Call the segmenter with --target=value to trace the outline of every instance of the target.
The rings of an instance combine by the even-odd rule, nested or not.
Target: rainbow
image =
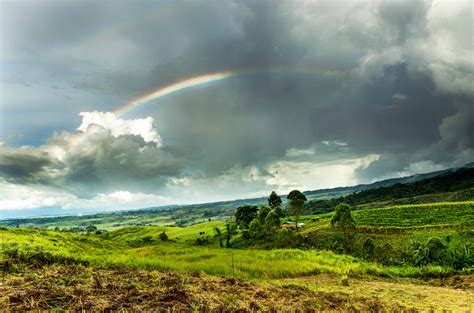
[[[270,67],[272,68],[260,69],[240,69],[229,71],[225,71],[205,74],[182,80],[150,92],[129,101],[114,111],[117,116],[120,116],[137,108],[148,103],[155,101],[163,97],[183,91],[190,88],[245,75],[270,73],[269,74],[314,74],[340,74],[345,73],[340,70],[317,67]]]
[[[186,90],[195,87],[246,75],[259,74],[278,74],[289,75],[293,74],[326,75],[343,75],[345,71],[334,69],[315,67],[293,67],[280,66],[261,69],[241,69],[211,73],[209,73],[182,80],[157,89],[129,101],[112,112],[119,117],[143,105],[156,101],[160,98]],[[89,132],[77,135],[76,139],[71,141],[68,148],[75,146],[83,142],[82,141],[101,127],[98,127]]]

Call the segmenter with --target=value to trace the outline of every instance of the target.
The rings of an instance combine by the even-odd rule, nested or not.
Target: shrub
[[[418,266],[426,265],[430,262],[429,257],[429,249],[423,243],[416,241],[412,242],[413,248],[412,255],[413,259],[413,263]]]
[[[165,231],[161,232],[159,235],[159,239],[162,241],[168,241],[169,238]]]
[[[457,249],[453,250],[450,255],[451,261],[451,265],[452,265],[454,269],[459,270],[466,268],[472,267],[474,264],[474,255],[471,251],[471,245],[472,244],[468,243]]]
[[[363,251],[366,256],[366,257],[371,258],[373,257],[375,246],[374,242],[371,238],[367,238],[364,243],[363,246]]]
[[[142,238],[141,237],[141,242],[144,243],[151,243],[153,240],[151,236],[146,236]]]
[[[200,237],[195,240],[195,245],[202,246],[209,244],[209,242],[208,238],[204,237]]]
[[[391,244],[387,243],[382,246],[375,246],[374,251],[374,255],[376,260],[381,263],[385,265],[389,264],[392,260],[394,251],[393,252],[393,247]]]
[[[10,249],[4,250],[4,257],[31,265],[33,267],[39,268],[45,265],[56,264],[66,264],[64,265],[77,264],[88,265],[90,262],[63,255],[53,254],[51,252],[39,250],[21,250],[17,248],[12,248]]]
[[[443,260],[445,260],[447,256],[447,251],[446,247],[438,237],[432,237],[427,241],[426,246],[428,250],[428,254],[429,260],[430,262],[443,263]]]

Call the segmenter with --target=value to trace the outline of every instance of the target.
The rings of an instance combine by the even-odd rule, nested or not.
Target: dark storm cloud
[[[145,142],[141,137],[129,135],[123,135],[116,138],[112,136],[110,132],[102,129],[88,136],[84,143],[66,152],[62,162],[65,166],[64,179],[67,184],[77,184],[87,190],[95,189],[107,190],[119,187],[132,191],[154,190],[165,182],[167,177],[180,175],[182,165],[178,159],[151,144]]]
[[[44,172],[46,167],[53,162],[47,153],[33,149],[26,148],[18,149],[12,149],[0,146],[0,175],[7,178],[9,181],[22,183],[31,182],[37,180],[42,173]]]
[[[473,159],[473,103],[472,82],[472,16],[451,6],[467,6],[461,3],[449,5],[422,1],[371,2],[289,1],[199,1],[134,3],[100,2],[53,2],[31,7],[25,13],[21,4],[11,4],[10,18],[2,23],[13,31],[5,37],[6,53],[34,59],[32,67],[45,69],[47,81],[65,80],[71,88],[104,96],[107,110],[114,110],[109,97],[122,101],[182,79],[205,73],[242,68],[258,68],[261,73],[242,76],[176,94],[134,112],[130,116],[154,116],[166,146],[143,153],[136,152],[144,145],[128,138],[110,138],[97,145],[94,153],[78,153],[68,159],[68,178],[73,181],[94,181],[115,186],[113,182],[129,176],[136,181],[162,177],[193,175],[193,170],[205,177],[216,177],[235,167],[259,166],[284,159],[289,149],[306,149],[319,145],[324,141],[340,141],[348,144],[341,154],[316,154],[312,160],[316,163],[331,157],[360,157],[372,154],[382,155],[379,160],[359,171],[360,180],[368,180],[417,169],[456,165]],[[264,73],[273,66],[316,66],[341,70],[337,74]],[[14,19],[20,13],[30,18]],[[167,179],[157,179],[156,184],[164,184]],[[36,81],[35,75],[21,78]],[[120,166],[121,162],[128,162],[129,166]]]

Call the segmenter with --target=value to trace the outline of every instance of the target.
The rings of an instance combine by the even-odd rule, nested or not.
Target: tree
[[[296,228],[298,231],[298,224],[299,216],[303,214],[304,212],[304,205],[307,200],[306,196],[298,190],[293,190],[288,194],[287,198],[289,201],[288,205],[289,207],[289,214],[295,216]]]
[[[344,236],[344,242],[346,247],[350,248],[350,241],[353,237],[353,233],[355,232],[356,226],[355,220],[353,218],[351,212],[351,207],[345,203],[341,203],[334,209],[335,213],[331,220],[331,225],[334,227],[339,227],[343,230]]]
[[[274,210],[278,217],[280,218],[285,216],[285,214],[281,207],[282,202],[281,198],[277,195],[275,191],[272,191],[272,192],[268,199],[268,203],[271,209]]]
[[[235,223],[234,223],[227,221],[226,224],[226,248],[230,248],[230,242],[232,235],[234,235],[236,232],[236,227]]]
[[[265,224],[265,220],[267,216],[271,211],[271,210],[268,206],[262,205],[259,210],[257,216],[257,218],[260,224],[263,225]]]
[[[273,235],[276,229],[280,228],[280,220],[275,210],[271,210],[267,215],[265,219],[265,229],[266,235]]]
[[[215,233],[215,237],[218,237],[219,241],[219,244],[221,248],[223,247],[223,243],[222,234],[221,230],[217,227],[214,228]]]
[[[255,217],[257,216],[258,208],[257,206],[249,205],[243,205],[245,206],[240,206],[237,210],[235,214],[235,221],[238,226],[242,229],[248,229],[250,224]]]

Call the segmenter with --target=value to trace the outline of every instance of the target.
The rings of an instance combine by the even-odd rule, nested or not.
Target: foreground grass
[[[340,276],[332,274],[255,282],[219,276],[211,276],[197,272],[187,274],[125,268],[121,267],[107,268],[71,264],[67,265],[52,264],[36,266],[10,258],[8,267],[4,259],[0,264],[2,279],[0,287],[0,310],[5,311],[55,310],[92,311],[145,311],[158,309],[175,311],[233,311],[237,310],[254,311],[311,311],[315,310],[370,311],[434,310],[445,309],[459,312],[472,310],[473,284],[472,277],[457,276],[447,280],[437,279],[426,281],[400,279],[394,280],[383,278],[372,279],[362,278],[351,278],[346,284],[341,284]]]

